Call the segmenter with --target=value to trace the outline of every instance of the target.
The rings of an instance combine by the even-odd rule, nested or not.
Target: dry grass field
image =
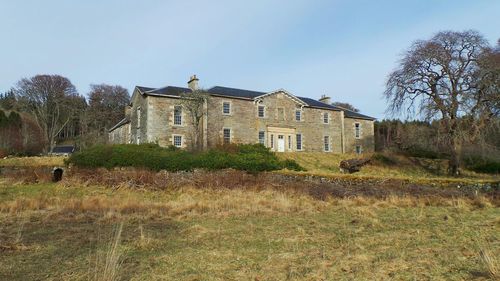
[[[299,153],[282,153],[277,155],[283,159],[293,159],[308,171],[304,172],[290,172],[300,174],[306,174],[350,178],[366,178],[399,179],[425,183],[436,182],[496,182],[500,181],[500,175],[495,175],[481,174],[463,169],[461,178],[450,178],[447,174],[447,160],[441,159],[431,159],[407,157],[401,155],[387,154],[377,154],[377,156],[383,156],[372,160],[370,164],[362,167],[361,171],[352,175],[346,175],[341,173],[339,167],[340,161],[352,158],[357,158],[360,156],[353,154],[335,154],[307,152]],[[369,158],[373,155],[365,154],[361,157]]]
[[[410,165],[399,165],[396,171],[377,163],[364,168],[359,175],[341,175],[336,171],[335,154],[316,162],[314,155],[305,154],[297,161],[309,170],[305,173],[338,178],[327,183],[321,178],[313,179],[292,174],[266,173],[253,175],[231,170],[213,172],[173,173],[126,169],[71,170],[66,172],[61,182],[51,183],[46,166],[62,164],[62,158],[34,159],[0,159],[0,166],[15,166],[11,172],[0,176],[0,280],[357,280],[494,280],[499,278],[500,234],[500,195],[497,189],[485,191],[450,185],[444,176],[429,177],[434,183],[430,185],[423,181],[430,172]],[[469,174],[461,182],[493,182],[495,178]]]

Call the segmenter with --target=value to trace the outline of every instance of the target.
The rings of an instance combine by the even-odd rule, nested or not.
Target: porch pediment
[[[307,106],[308,104],[303,101],[287,91],[283,89],[277,89],[279,90],[272,91],[256,97],[254,98],[257,103],[262,101],[264,98],[275,95],[283,95],[283,96],[292,100],[296,103],[301,106]]]

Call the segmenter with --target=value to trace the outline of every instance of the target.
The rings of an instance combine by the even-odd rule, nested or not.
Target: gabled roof
[[[274,91],[268,92],[256,91],[234,88],[219,86],[215,86],[207,90],[210,95],[252,100],[279,92],[283,92],[295,99],[299,103],[303,102],[305,106],[330,110],[344,111],[344,116],[348,118],[353,118],[371,120],[375,120],[375,118],[365,115],[343,108],[321,102],[320,101],[305,97],[297,97],[282,89]],[[153,88],[138,86],[136,88],[140,90],[144,95],[169,96],[176,97],[180,96],[180,94],[193,91],[189,88],[178,87],[172,86],[168,86],[161,88]],[[115,129],[118,125],[117,123],[110,131]]]
[[[109,132],[111,132],[120,127],[130,122],[131,121],[127,118],[125,118],[123,119],[116,124],[116,125],[109,129]]]
[[[183,93],[193,92],[190,88],[186,88],[173,86],[169,86],[165,87],[156,89],[151,89],[147,91],[143,92],[146,94],[155,95],[176,96],[180,96]]]

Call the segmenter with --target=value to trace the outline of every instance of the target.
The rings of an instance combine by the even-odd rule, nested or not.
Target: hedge
[[[88,149],[73,154],[66,162],[76,166],[90,168],[104,167],[109,169],[115,167],[132,167],[145,168],[157,171],[162,170],[173,171],[190,171],[197,168],[202,169],[213,170],[231,168],[250,172],[254,172],[278,170],[286,168],[292,170],[305,170],[294,161],[290,160],[283,161],[278,159],[275,154],[261,144],[251,144],[233,145],[210,150],[198,153],[194,153],[177,149],[174,147],[164,148],[154,144],[143,144],[139,145],[127,144],[121,144],[119,145],[97,145]]]

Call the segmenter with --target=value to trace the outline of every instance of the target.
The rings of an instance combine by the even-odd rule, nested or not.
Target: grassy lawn
[[[0,280],[102,280],[116,271],[119,280],[485,280],[489,278],[488,265],[481,256],[480,251],[494,258],[500,256],[500,209],[489,204],[478,206],[464,199],[443,199],[442,204],[428,206],[425,200],[402,198],[375,200],[363,198],[316,200],[304,194],[284,193],[269,189],[255,190],[203,190],[190,188],[156,191],[145,189],[134,190],[125,188],[115,190],[101,187],[60,184],[13,184],[0,178]],[[117,249],[106,258],[107,251],[118,236],[120,225],[122,230]],[[118,255],[118,265],[112,262],[113,253]]]

